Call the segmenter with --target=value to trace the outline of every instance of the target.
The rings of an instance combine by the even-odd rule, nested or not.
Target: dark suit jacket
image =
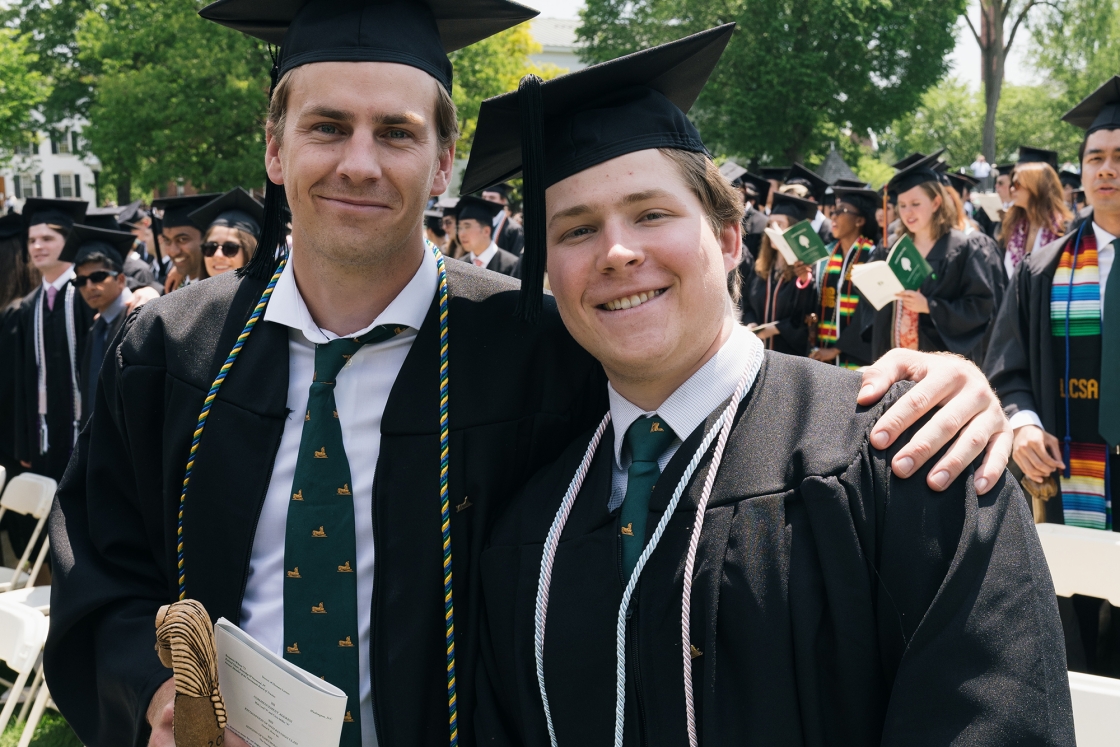
[[[497,252],[491,259],[484,269],[511,277],[518,277],[518,273],[520,261],[517,256],[499,247]],[[469,252],[460,257],[463,261],[473,265],[473,255]]]
[[[95,321],[86,337],[82,350],[79,377],[80,384],[83,395],[83,406],[82,421],[83,425],[87,422],[93,411],[93,402],[85,395],[89,390],[91,378],[99,375],[104,361],[107,357],[119,332],[123,328],[127,313],[123,310],[108,326],[104,355],[101,360],[94,361],[92,358],[94,337],[97,321]]]
[[[215,378],[265,289],[266,281],[228,273],[154,300],[127,319],[99,382],[94,412],[62,481],[49,523],[54,566],[51,627],[45,653],[46,676],[55,701],[84,744],[96,747],[146,745],[148,730],[144,713],[154,692],[170,675],[156,656],[154,617],[159,607],[178,597],[176,525],[185,468],[200,409]],[[450,535],[452,540],[460,744],[472,744],[477,628],[473,591],[479,585],[477,560],[493,519],[534,471],[557,456],[572,438],[598,421],[607,407],[602,369],[567,335],[551,297],[538,324],[528,325],[516,319],[517,282],[460,262],[448,262],[448,310]],[[440,303],[433,287],[432,305],[396,380],[384,411],[372,509],[378,564],[371,615],[370,663],[376,730],[381,747],[445,747],[449,739],[440,496]],[[203,603],[211,616],[238,622],[256,527],[287,416],[288,328],[262,320],[256,325],[214,401],[200,444],[183,510],[183,557],[187,596]],[[473,384],[499,370],[515,372],[508,385],[477,392]]]

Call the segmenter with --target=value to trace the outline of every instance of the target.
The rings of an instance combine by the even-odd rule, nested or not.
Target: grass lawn
[[[60,714],[48,708],[44,713],[36,732],[31,742],[32,747],[81,747],[81,742]],[[24,723],[9,724],[9,726],[0,737],[0,747],[16,747],[23,730]]]

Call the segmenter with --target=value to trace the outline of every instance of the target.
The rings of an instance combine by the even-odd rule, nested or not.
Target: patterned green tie
[[[654,416],[637,419],[628,429],[625,438],[625,443],[629,445],[632,461],[629,467],[625,499],[622,506],[620,519],[624,584],[628,581],[646,543],[646,528],[650,497],[661,472],[657,460],[673,442],[676,434],[658,416]]]
[[[340,746],[361,746],[355,520],[351,476],[334,395],[335,380],[342,368],[363,344],[380,342],[399,334],[402,328],[378,327],[357,339],[338,339],[316,346],[315,371],[310,389],[287,516],[285,546],[284,623],[285,659],[343,689],[349,697]]]
[[[1120,254],[1120,239],[1113,240],[1114,259],[1107,281],[1107,288],[1101,288],[1104,305],[1102,312],[1102,347],[1099,413],[1099,433],[1112,448],[1120,444],[1120,265],[1116,261],[1116,256]]]

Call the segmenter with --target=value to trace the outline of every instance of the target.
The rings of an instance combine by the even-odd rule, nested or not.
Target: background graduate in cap
[[[531,481],[496,526],[482,557],[484,679],[480,679],[477,740],[487,745],[598,745],[807,744],[1073,743],[1073,727],[1057,612],[1041,549],[1018,488],[1002,476],[988,499],[978,501],[968,478],[959,478],[939,497],[922,479],[895,479],[869,440],[872,422],[887,404],[857,411],[858,374],[770,351],[737,320],[731,295],[742,246],[740,197],[713,165],[686,115],[733,31],[731,24],[543,83],[524,79],[518,92],[483,103],[465,186],[524,168],[527,216],[526,263],[546,260],[561,314],[572,335],[601,361],[609,378],[610,412]]]
[[[771,186],[769,180],[751,173],[734,162],[729,160],[721,166],[720,171],[730,183],[740,191],[743,196],[745,207],[744,217],[742,222],[743,230],[744,255],[741,273],[749,272],[753,266],[754,259],[758,254],[764,230],[767,225],[767,216],[764,209],[768,201]]]
[[[134,238],[134,245],[125,249],[123,271],[130,289],[137,290],[147,287],[152,292],[145,292],[144,301],[158,297],[163,289],[163,284],[157,280],[151,266],[134,253],[135,245],[139,242]],[[124,209],[117,207],[106,207],[102,208],[89,208],[81,222],[84,226],[111,231],[125,230],[118,219]]]
[[[493,240],[497,246],[519,258],[524,247],[524,232],[522,226],[511,220],[511,208],[509,199],[511,191],[510,185],[504,182],[492,186],[483,191],[480,196],[484,199],[499,204],[503,209],[493,218]]]
[[[202,243],[200,247],[207,276],[212,277],[243,267],[251,260],[257,248],[264,216],[264,206],[243,189],[239,187],[224,194],[191,213],[190,218],[196,225],[205,227]]]
[[[1057,152],[1020,147],[1020,160],[1013,172],[1010,188],[1011,202],[1002,220],[998,240],[1003,253],[1004,266],[1009,278],[1026,256],[1035,250],[1052,242],[1064,234],[1073,215],[1066,205],[1056,168]]]
[[[516,278],[519,264],[518,256],[501,248],[495,243],[494,234],[495,230],[493,221],[504,211],[501,204],[470,195],[460,197],[454,212],[457,224],[456,233],[459,243],[467,250],[462,259],[478,267]]]
[[[818,207],[815,213],[810,218],[814,229],[826,244],[831,243],[833,239],[830,220],[824,214],[820,208],[826,201],[826,193],[829,187],[828,182],[811,170],[799,163],[795,163],[789,170],[783,187],[796,186],[804,188],[805,193],[795,192],[790,192],[799,197],[803,197],[818,203]]]
[[[1086,131],[1080,150],[1081,179],[1092,212],[1063,238],[1037,248],[1026,256],[1011,279],[1006,300],[996,320],[984,369],[1004,404],[1015,431],[1013,458],[1025,477],[1023,484],[1032,494],[1037,520],[1116,531],[1115,502],[1120,490],[1120,272],[1115,269],[1117,237],[1120,233],[1120,76],[1114,76],[1064,116],[1063,120]],[[1120,608],[1101,600],[1078,596],[1061,599],[1069,669],[1120,677]]]
[[[170,261],[164,286],[165,293],[188,285],[206,277],[201,248],[203,229],[190,217],[192,213],[221,195],[214,193],[197,195],[155,199],[152,204],[153,209],[162,211],[159,221],[160,232],[157,238],[162,252]]]

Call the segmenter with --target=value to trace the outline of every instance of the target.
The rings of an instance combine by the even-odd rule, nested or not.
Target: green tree
[[[31,112],[48,97],[50,90],[43,75],[34,69],[37,59],[35,54],[29,51],[27,41],[11,29],[0,29],[0,149],[9,150],[18,144],[25,142],[31,135]]]
[[[266,110],[271,59],[264,43],[202,19],[196,13],[205,3],[195,0],[107,0],[81,19],[77,35],[80,61],[91,77],[94,93],[89,109],[89,125],[84,132],[92,151],[103,161],[103,183],[116,184],[118,201],[128,200],[135,189],[149,192],[176,181],[189,182],[200,190],[224,190],[239,185],[250,187],[263,185],[263,121]]]
[[[461,133],[457,146],[457,154],[464,158],[470,149],[482,101],[515,89],[523,75],[534,73],[545,79],[550,79],[568,71],[553,65],[535,66],[529,56],[541,52],[541,46],[532,38],[529,23],[524,23],[450,54],[454,69],[453,98],[457,107]]]
[[[578,36],[587,43],[584,54],[588,61],[601,61],[731,21],[739,23],[734,36],[695,109],[694,118],[709,147],[754,161],[785,163],[803,159],[807,154],[824,153],[828,123],[855,131],[880,130],[918,105],[922,93],[940,79],[948,68],[947,56],[955,45],[954,24],[966,5],[966,0],[915,0],[909,3],[875,0],[588,0]]]

